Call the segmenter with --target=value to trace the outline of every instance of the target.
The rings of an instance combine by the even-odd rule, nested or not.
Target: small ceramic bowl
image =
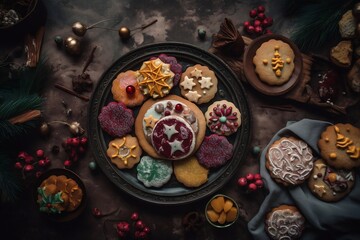
[[[205,215],[208,222],[208,223],[217,228],[225,228],[230,226],[235,223],[238,218],[239,214],[239,208],[235,200],[232,198],[226,195],[220,194],[218,194],[214,196],[207,202],[205,209]]]
[[[74,211],[57,213],[52,213],[40,212],[43,216],[57,222],[65,222],[70,221],[78,217],[84,210],[86,206],[87,197],[85,185],[78,175],[71,171],[67,169],[63,168],[55,168],[47,171],[42,174],[37,180],[35,184],[34,193],[34,198],[36,205],[37,208],[39,208],[39,205],[37,201],[38,199],[38,188],[44,180],[48,178],[53,175],[58,176],[64,175],[65,176],[70,179],[74,180],[82,191],[82,199],[80,204]]]

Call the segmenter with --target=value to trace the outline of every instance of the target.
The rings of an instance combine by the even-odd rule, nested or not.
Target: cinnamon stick
[[[29,111],[14,117],[8,120],[12,124],[18,124],[26,122],[41,116],[41,114],[40,110],[33,110]]]
[[[59,84],[55,84],[55,87],[59,89],[64,91],[65,92],[77,97],[85,101],[89,101],[89,98],[86,96],[81,95],[70,89],[65,87],[66,86],[63,86]]]

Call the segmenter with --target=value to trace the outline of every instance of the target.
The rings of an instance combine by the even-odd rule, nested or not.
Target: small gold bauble
[[[126,40],[130,38],[130,29],[126,27],[121,27],[119,30],[119,35],[121,39]]]
[[[66,49],[69,54],[76,55],[80,54],[81,51],[80,42],[78,39],[71,37],[66,38],[66,39],[64,44]]]
[[[81,23],[82,22],[75,22],[72,26],[72,30],[74,34],[80,37],[84,36],[87,30],[87,29],[86,25]]]

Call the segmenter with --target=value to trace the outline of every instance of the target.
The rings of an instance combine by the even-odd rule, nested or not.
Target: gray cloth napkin
[[[329,203],[321,201],[312,194],[308,188],[306,182],[296,187],[288,188],[279,185],[272,180],[265,166],[265,157],[268,147],[276,140],[284,136],[296,136],[302,139],[312,148],[314,157],[319,157],[319,150],[317,146],[317,142],[321,134],[330,123],[326,122],[308,119],[303,120],[293,123],[280,130],[271,140],[267,147],[262,151],[260,162],[260,173],[264,180],[268,193],[257,214],[251,220],[248,224],[248,228],[254,239],[259,239],[264,240],[269,238],[266,233],[264,227],[264,222],[266,214],[273,208],[283,204],[296,205],[308,222],[301,239],[311,240],[314,239],[360,239],[360,173],[357,168],[355,183],[353,190],[343,199],[335,203]]]

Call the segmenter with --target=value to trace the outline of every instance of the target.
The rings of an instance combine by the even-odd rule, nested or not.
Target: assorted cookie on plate
[[[172,164],[171,161],[164,160],[160,159],[155,159],[149,156],[143,156],[140,161],[136,168],[137,168],[137,179],[143,183],[146,187],[160,187],[167,183],[170,179],[173,172]]]

